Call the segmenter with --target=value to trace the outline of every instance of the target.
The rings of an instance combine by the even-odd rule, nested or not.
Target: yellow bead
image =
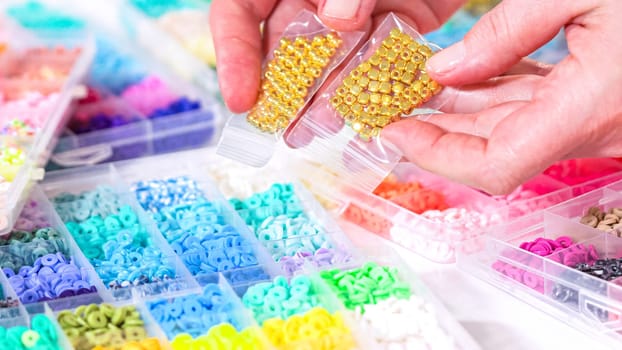
[[[357,85],[357,81],[352,77],[346,77],[343,81],[343,86],[349,88],[353,86]]]
[[[353,95],[349,94],[344,97],[344,103],[349,106],[353,104],[357,101],[357,97]]]
[[[368,61],[364,62],[358,67],[361,72],[366,73],[373,67],[371,65]]]
[[[401,94],[404,90],[406,86],[402,83],[398,82],[395,82],[392,87],[392,90],[394,94]]]
[[[358,85],[353,85],[355,86],[350,87],[350,93],[354,95],[356,95],[360,94],[363,90],[363,88],[362,87]]]
[[[395,43],[396,42],[395,39],[389,37],[383,41],[383,44],[386,48],[391,49]]]
[[[379,108],[378,105],[374,104],[370,104],[372,105],[368,105],[366,109],[366,112],[370,114],[370,115],[374,115],[378,113],[379,112]]]
[[[358,83],[359,86],[363,88],[366,88],[370,82],[370,79],[366,76],[362,76],[364,77],[359,78]]]
[[[392,102],[393,99],[391,95],[385,95],[387,94],[383,95],[382,96],[382,102],[381,102],[383,106],[389,106],[393,103]]]
[[[331,99],[331,103],[333,106],[337,106],[343,103],[343,99],[339,96],[333,96]]]
[[[380,75],[380,71],[377,69],[373,68],[367,73],[369,78],[369,79],[374,80],[378,80]]]
[[[390,32],[390,37],[396,39],[400,40],[399,39],[402,33],[402,31],[398,28],[393,28]]]
[[[381,71],[387,71],[391,69],[391,64],[387,59],[383,59],[378,66]]]
[[[383,46],[381,46],[376,50],[375,55],[379,56],[381,59],[387,55],[390,50],[387,48]]]
[[[380,82],[374,80],[369,82],[368,89],[371,92],[375,92],[379,91],[380,87]]]
[[[379,75],[378,80],[382,82],[389,82],[391,78],[391,73],[388,71],[381,71]]]
[[[347,87],[343,86],[340,86],[336,91],[337,95],[343,96],[347,94],[348,94],[349,91]]]
[[[407,84],[411,84],[413,81],[415,76],[414,75],[412,72],[404,72],[402,75],[400,80],[404,83]]]
[[[384,94],[388,94],[392,92],[392,87],[391,83],[387,82],[382,82],[380,85],[379,92],[383,93]]]
[[[396,69],[395,69],[391,71],[391,75],[390,75],[392,80],[396,80],[397,81],[401,80],[402,72],[400,70]]]
[[[358,96],[358,102],[363,105],[369,103],[370,95],[369,93],[364,92],[359,95]]]
[[[368,62],[373,66],[377,66],[380,62],[382,60],[382,56],[376,53],[369,58]]]
[[[372,93],[370,96],[370,102],[373,104],[380,104],[382,100],[381,94],[377,93]]]
[[[363,108],[361,104],[357,103],[354,103],[350,108],[352,113],[355,115],[359,115],[363,112]]]

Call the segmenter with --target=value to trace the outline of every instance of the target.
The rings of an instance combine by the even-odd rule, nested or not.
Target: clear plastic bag
[[[382,128],[407,116],[430,114],[440,109],[448,97],[438,93],[443,89],[425,73],[425,63],[439,47],[429,43],[418,33],[394,14],[389,14],[345,68],[322,94],[316,97],[313,103],[286,135],[286,143],[303,150],[307,157],[323,164],[343,181],[369,193],[385,178],[402,157],[401,152],[392,145],[379,137]]]
[[[324,25],[315,14],[304,9],[285,30],[279,42],[266,59],[264,63],[261,89],[256,105],[245,115],[235,115],[231,116],[223,132],[217,151],[220,155],[257,167],[265,165],[273,155],[283,134],[323,84],[330,73],[345,60],[363,37],[363,32],[335,32]]]

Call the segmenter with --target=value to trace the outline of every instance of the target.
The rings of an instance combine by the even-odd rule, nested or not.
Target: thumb
[[[566,23],[585,10],[581,8],[585,2],[579,1],[564,2],[563,6],[554,0],[506,0],[480,19],[462,41],[455,44],[433,56],[428,62],[427,69],[430,76],[441,84],[453,86],[476,83],[505,72],[524,57],[528,55],[552,39]]]
[[[370,18],[376,4],[376,0],[323,0],[319,2],[318,11],[319,16],[326,25],[337,31],[353,31],[362,29]]]

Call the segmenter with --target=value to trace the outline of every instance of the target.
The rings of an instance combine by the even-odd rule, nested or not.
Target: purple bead
[[[14,276],[15,275],[14,271],[10,268],[3,268],[2,270],[6,277],[10,279],[10,277]]]

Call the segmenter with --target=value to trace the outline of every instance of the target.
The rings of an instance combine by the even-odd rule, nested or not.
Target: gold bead
[[[366,88],[370,83],[370,79],[366,76],[362,76],[358,81],[358,85],[362,87],[362,88]]]
[[[390,106],[392,104],[392,100],[393,100],[392,96],[387,94],[383,94],[382,97],[382,105],[385,106]]]
[[[405,87],[405,86],[403,83],[399,82],[395,82],[392,86],[392,90],[394,94],[400,94],[404,91]]]
[[[384,46],[389,49],[391,49],[395,43],[396,42],[393,38],[389,37],[383,41],[383,46]]]
[[[366,107],[366,112],[370,114],[370,115],[374,115],[378,114],[379,110],[379,106],[375,104],[371,104]]]
[[[370,95],[369,93],[364,92],[359,95],[358,96],[358,102],[364,105],[365,104],[369,103]]]
[[[394,69],[399,70],[404,70],[406,65],[406,62],[402,60],[397,60],[394,65]]]
[[[313,85],[314,81],[315,80],[311,77],[305,75],[301,75],[299,78],[300,83],[304,86],[309,87]]]
[[[400,80],[404,83],[407,84],[411,84],[414,79],[414,74],[411,72],[410,72],[407,71],[403,73]]]
[[[425,45],[420,45],[417,51],[425,57],[428,58],[432,55],[432,51],[431,48]]]
[[[390,72],[391,73],[390,75],[392,80],[401,80],[402,74],[401,70],[395,69]]]
[[[350,113],[348,105],[342,104],[343,105],[339,105],[336,109],[339,114],[343,116],[346,116]]]
[[[431,80],[427,73],[421,73],[419,77],[419,80],[423,82],[424,84],[428,84]]]
[[[351,128],[356,132],[360,132],[363,128],[363,124],[361,122],[357,121],[353,122]]]
[[[358,67],[361,72],[366,73],[372,68],[371,64],[368,62],[366,61],[362,63]]]
[[[360,115],[363,110],[362,104],[356,103],[350,107],[351,112],[355,115]]]
[[[350,77],[346,77],[343,81],[343,86],[349,88],[353,86],[357,85],[357,82],[353,77],[349,76]]]
[[[381,46],[376,50],[375,54],[381,57],[381,58],[386,56],[390,50],[387,48],[383,46]]]
[[[315,67],[307,67],[305,70],[305,74],[307,74],[312,77],[317,78],[321,75],[321,69],[319,69]]]
[[[402,42],[407,43],[416,42],[411,36],[405,33],[401,33],[400,38]]]
[[[368,86],[368,90],[371,92],[375,92],[379,91],[380,87],[380,82],[378,81],[373,80],[369,82]]]
[[[417,108],[417,107],[421,106],[422,102],[421,96],[417,94],[413,94],[410,98],[410,99],[412,103],[413,108]]]
[[[400,56],[398,52],[394,51],[389,51],[386,56],[387,59],[391,62],[396,62],[396,61]]]
[[[344,96],[343,100],[345,104],[349,106],[353,104],[357,101],[357,97],[353,95],[349,94],[345,96]],[[360,98],[360,95],[359,96]]]
[[[329,45],[333,47],[337,47],[341,45],[342,41],[338,34],[334,32],[330,32],[332,33],[328,33],[325,38]]]
[[[399,55],[400,58],[406,61],[409,61],[412,57],[412,51],[408,50],[403,50]]]
[[[416,94],[421,95],[421,92],[424,87],[424,83],[418,80],[411,85],[412,90],[416,93]]]
[[[379,75],[379,76],[378,80],[382,82],[389,82],[390,80],[391,75],[389,71],[381,71]]]
[[[358,95],[359,94],[363,91],[363,88],[361,86],[357,85],[354,85],[350,87],[350,93],[354,95]]]
[[[358,68],[356,68],[351,71],[350,76],[356,79],[357,79],[364,75]]]
[[[391,38],[397,39],[401,37],[402,31],[398,28],[393,28],[390,32],[389,34]]]
[[[325,40],[323,37],[319,36],[315,36],[312,40],[311,43],[311,47],[315,49],[316,48],[322,47],[324,44]]]
[[[336,93],[341,96],[343,97],[344,96],[348,93],[349,90],[344,86],[340,86],[337,90]]]
[[[370,96],[370,102],[373,104],[380,104],[382,99],[381,94],[377,93],[371,93]]]
[[[391,69],[391,64],[388,59],[383,59],[378,66],[381,71],[387,71]]]
[[[372,80],[378,80],[379,78],[380,72],[378,69],[374,68],[372,68],[367,74],[368,78]]]
[[[441,85],[437,82],[433,80],[431,80],[427,85],[433,92],[438,93],[441,89]]]
[[[343,101],[342,97],[338,96],[333,96],[331,99],[331,104],[336,107],[343,103]]]
[[[407,49],[413,52],[418,52],[418,51],[421,46],[420,44],[414,41],[407,45]]]
[[[391,93],[392,89],[392,87],[391,83],[387,82],[382,82],[380,85],[379,91],[384,94],[388,94]]]
[[[371,56],[368,61],[371,65],[376,66],[379,64],[383,57],[376,53]]]
[[[416,64],[412,62],[409,62],[406,64],[405,71],[410,72],[414,74],[418,72],[418,68],[417,64]]]

